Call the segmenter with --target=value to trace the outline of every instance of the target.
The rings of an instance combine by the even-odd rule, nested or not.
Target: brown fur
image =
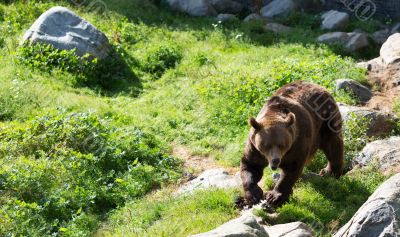
[[[241,163],[241,176],[247,203],[252,204],[258,203],[264,196],[269,204],[273,206],[279,206],[287,200],[295,183],[299,178],[305,165],[315,154],[319,148],[324,152],[329,163],[319,174],[324,175],[329,174],[338,178],[342,175],[343,163],[343,154],[342,123],[341,116],[335,101],[328,91],[317,85],[304,82],[294,82],[283,87],[274,94],[260,112],[256,119],[250,119],[251,128]],[[279,167],[281,171],[281,176],[274,189],[264,194],[257,184],[263,176],[263,169],[269,165],[274,169]]]

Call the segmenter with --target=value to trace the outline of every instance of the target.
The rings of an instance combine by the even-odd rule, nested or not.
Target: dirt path
[[[210,169],[222,168],[226,171],[231,175],[234,175],[241,170],[239,167],[229,167],[223,166],[219,164],[211,157],[207,156],[203,156],[193,155],[187,147],[180,145],[178,145],[173,148],[172,152],[173,156],[180,158],[184,160],[184,169],[186,173],[190,173],[191,176],[194,177],[203,172]],[[259,181],[258,185],[262,188],[264,188],[265,176]],[[192,177],[188,177],[189,179]]]
[[[187,147],[180,145],[176,145],[178,146],[174,146],[172,152],[173,156],[180,158],[184,160],[184,167],[185,171],[192,173],[196,175],[206,170],[218,168],[222,168],[226,170],[228,173],[233,175],[239,171],[239,167],[226,167],[219,164],[211,157],[207,156],[192,155],[192,153]]]

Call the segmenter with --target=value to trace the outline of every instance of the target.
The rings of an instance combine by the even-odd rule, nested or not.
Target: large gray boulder
[[[356,81],[351,79],[340,79],[336,80],[336,90],[344,90],[350,92],[357,97],[359,101],[365,103],[369,101],[372,98],[373,94],[370,89]]]
[[[110,50],[110,46],[108,38],[94,26],[65,7],[53,7],[40,16],[23,36],[22,43],[26,43],[30,44],[35,43],[40,43],[49,44],[58,49],[63,50],[71,50],[75,49],[78,56],[83,56],[87,53],[93,57],[101,59],[105,58],[108,54]]]
[[[294,223],[283,224],[265,227],[266,231],[270,237],[313,237],[313,234],[311,228],[304,223],[300,222],[292,222]]]
[[[393,116],[389,114],[385,114],[365,107],[349,106],[350,105],[339,104],[339,109],[343,119],[345,123],[353,118],[354,116],[368,119],[370,122],[368,125],[367,136],[380,136],[387,135],[391,133],[393,129],[393,125],[392,120],[393,120]]]
[[[215,229],[208,232],[191,236],[194,237],[269,237],[267,233],[264,228],[259,224],[254,216],[248,213],[236,219],[230,221]]]
[[[323,14],[322,17],[323,21],[322,22],[321,28],[325,30],[345,30],[348,25],[350,18],[349,14],[348,13],[332,10]]]
[[[218,168],[214,169],[208,170],[199,175],[197,178],[190,181],[181,187],[177,192],[177,194],[188,194],[192,193],[197,190],[201,189],[214,188],[233,188],[241,186],[241,178],[237,175],[231,175],[223,169]]]
[[[219,13],[227,13],[236,14],[240,12],[244,9],[244,6],[241,4],[237,2],[230,0],[211,0],[211,3],[215,10]]]
[[[342,44],[345,48],[346,49],[351,52],[355,52],[360,50],[369,46],[368,36],[364,33],[350,32],[352,33],[338,32],[331,32],[322,35],[318,37],[317,41],[320,43],[329,44]]]
[[[215,8],[214,8],[209,0],[167,0],[167,2],[172,9],[178,11],[184,12],[192,16],[216,16],[217,12]]]
[[[392,35],[388,38],[388,39],[382,46],[380,52],[380,56],[382,60],[385,65],[393,64],[398,62],[400,58],[400,33],[396,33]]]
[[[348,223],[343,226],[333,237],[398,237],[400,234],[400,174],[397,174],[382,184],[360,208]]]
[[[393,137],[383,140],[378,140],[367,144],[357,157],[353,161],[353,166],[365,166],[371,164],[373,164],[379,168],[383,172],[389,172],[394,169],[398,168],[400,165],[400,137]]]
[[[299,3],[295,0],[274,0],[261,9],[261,15],[268,18],[281,17],[289,15],[290,13],[296,11],[299,7]]]

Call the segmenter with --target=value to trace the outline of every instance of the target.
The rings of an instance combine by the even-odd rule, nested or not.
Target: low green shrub
[[[166,155],[155,139],[136,128],[120,130],[112,126],[110,120],[103,119],[92,113],[68,113],[64,111],[57,111],[21,124],[16,122],[0,127],[0,219],[5,223],[4,227],[0,227],[0,236],[16,235],[31,236],[40,236],[71,233],[66,236],[87,236],[97,227],[99,218],[105,213],[118,206],[124,205],[125,201],[140,197],[161,184],[179,178],[179,171],[180,163],[170,156]]]
[[[368,127],[371,121],[370,119],[360,116],[355,115],[354,113],[350,113],[344,124],[344,129],[343,133],[344,137],[345,153],[345,161],[347,165],[350,165],[352,161],[359,151],[363,149],[366,144],[376,139],[367,135]]]
[[[93,59],[87,54],[82,57],[76,55],[75,50],[60,50],[48,44],[24,44],[19,48],[19,52],[17,56],[17,62],[27,66],[31,69],[49,73],[56,71],[60,73],[69,73],[73,74],[75,79],[71,83],[80,86],[88,86],[88,87],[104,89],[109,91],[127,89],[131,88],[132,94],[137,94],[140,88],[133,89],[132,87],[138,87],[138,81],[136,77],[128,66],[125,60],[120,55],[124,53],[122,48],[117,46],[111,48],[109,55],[105,58],[100,60],[96,58]]]
[[[32,0],[21,1],[13,0],[6,0],[5,3],[11,4],[3,14],[3,18],[7,25],[6,28],[7,28],[6,35],[10,35],[18,32],[29,24],[32,24],[39,16],[50,8],[51,3],[42,1]]]
[[[183,57],[183,55],[179,47],[170,44],[168,45],[163,45],[149,52],[143,65],[143,69],[148,72],[154,74],[157,78],[161,76],[165,71],[176,66],[180,62]]]
[[[266,77],[261,77],[257,74],[241,74],[234,76],[230,73],[222,73],[216,77],[210,77],[203,81],[198,87],[199,94],[205,98],[210,108],[212,119],[217,122],[225,125],[228,124],[245,126],[249,117],[256,115],[269,96],[283,86],[294,81],[302,80],[312,82],[323,86],[329,90],[334,92],[334,85],[333,81],[340,75],[345,67],[350,67],[350,62],[337,56],[328,56],[311,60],[305,59],[296,59],[279,58],[272,60],[267,69],[268,73]],[[348,73],[358,75],[359,71],[355,70]]]
[[[97,64],[97,60],[89,60],[89,55],[85,55],[84,57],[80,57],[76,55],[75,50],[59,50],[48,44],[23,44],[19,49],[19,53],[16,59],[21,63],[35,70],[50,72],[54,70],[64,71],[77,74],[86,74],[93,70]]]

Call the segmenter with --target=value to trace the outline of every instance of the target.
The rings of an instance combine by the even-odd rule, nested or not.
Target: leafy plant
[[[350,113],[344,125],[344,134],[345,156],[345,160],[348,165],[350,165],[352,160],[363,147],[369,142],[373,141],[375,139],[368,136],[367,133],[368,127],[370,123],[370,119],[361,116],[357,116],[355,113]]]
[[[150,51],[143,66],[144,70],[153,74],[157,77],[159,77],[167,70],[176,66],[176,64],[180,62],[183,57],[181,50],[176,46],[171,45],[167,45],[165,46],[161,46],[152,51]]]
[[[9,234],[22,235],[48,235],[71,232],[69,228],[73,226],[75,230],[79,230],[85,236],[91,233],[97,225],[97,220],[100,214],[105,213],[118,206],[123,205],[125,201],[142,196],[153,188],[161,184],[178,178],[179,162],[164,153],[152,136],[145,134],[137,128],[126,130],[119,130],[111,126],[109,121],[89,113],[67,113],[63,111],[57,111],[34,119],[22,124],[16,123],[0,128],[0,202],[2,206],[0,213],[0,219],[5,219],[8,224],[7,229],[0,229],[0,235],[5,236]]]
[[[19,62],[28,66],[33,69],[37,69],[43,71],[50,72],[55,69],[60,71],[64,71],[78,74],[82,74],[87,73],[94,69],[97,63],[97,59],[89,60],[90,55],[85,55],[84,57],[80,57],[76,55],[75,50],[60,50],[54,47],[49,44],[25,44],[20,47],[19,54],[17,58]]]

